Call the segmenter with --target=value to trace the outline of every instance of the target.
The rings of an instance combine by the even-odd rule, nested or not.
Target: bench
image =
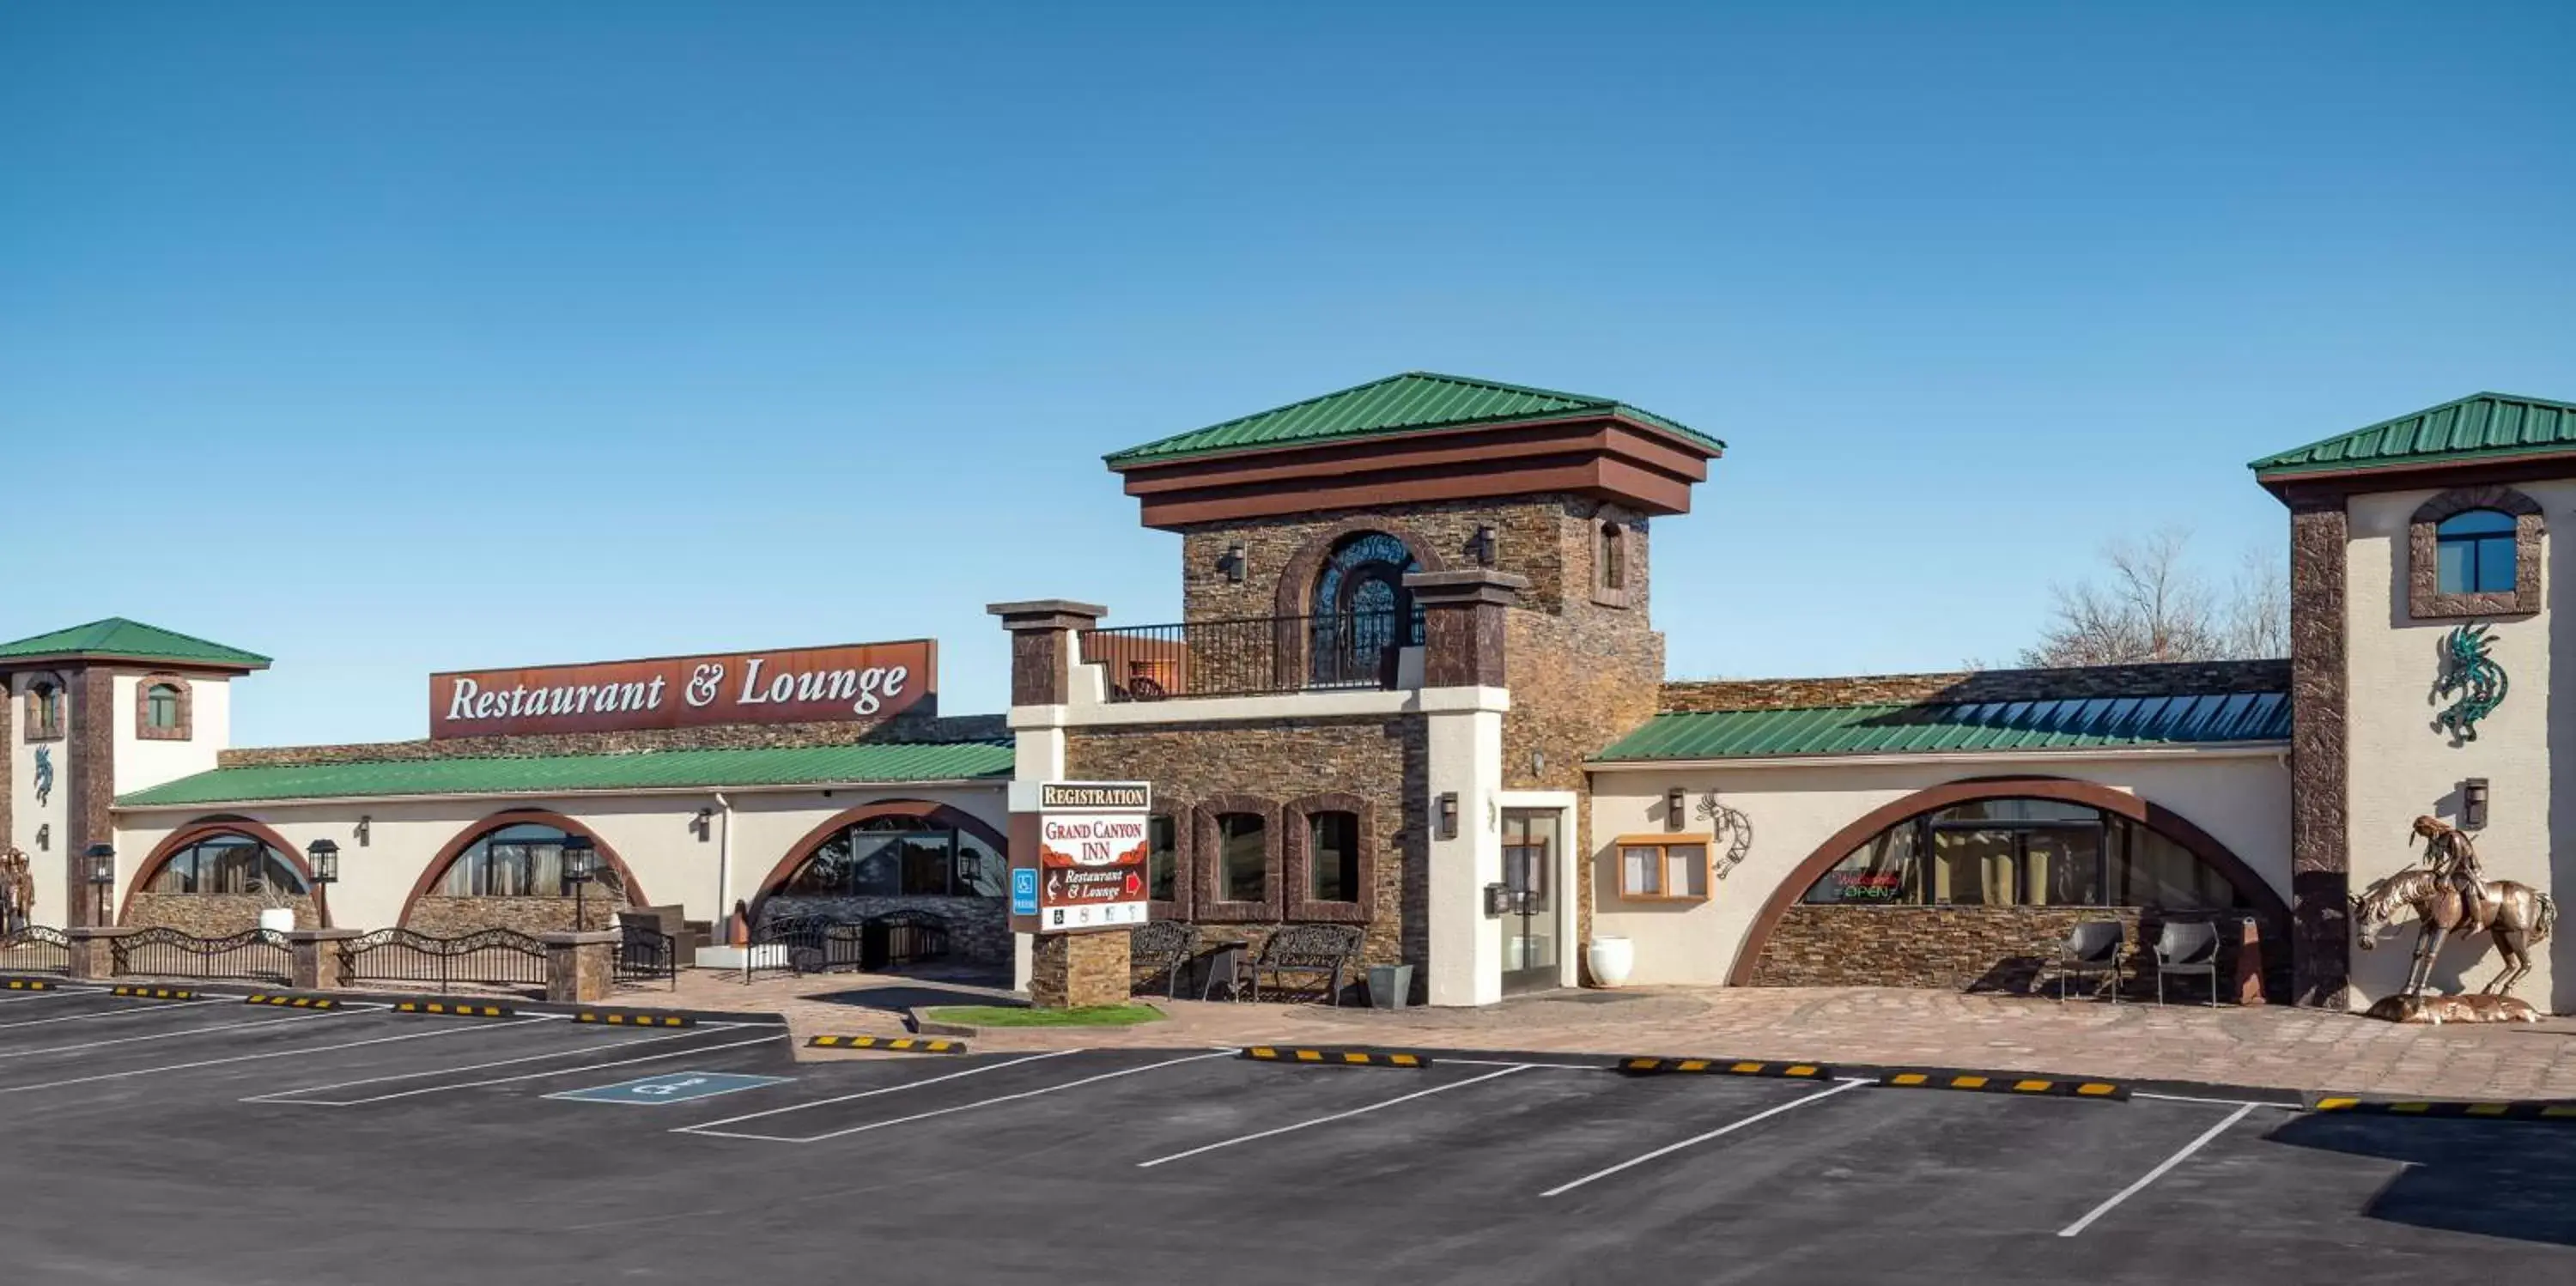
[[[1131,965],[1142,974],[1131,974],[1131,994],[1139,983],[1149,983],[1159,975],[1166,981],[1166,999],[1176,999],[1181,976],[1196,951],[1200,934],[1197,925],[1176,921],[1149,921],[1131,930],[1130,943]]]
[[[1363,933],[1357,926],[1330,924],[1303,924],[1280,927],[1269,935],[1251,964],[1251,1000],[1261,1001],[1264,977],[1271,979],[1275,988],[1285,985],[1285,975],[1298,974],[1326,982],[1332,1004],[1339,1006],[1346,971],[1362,945]]]

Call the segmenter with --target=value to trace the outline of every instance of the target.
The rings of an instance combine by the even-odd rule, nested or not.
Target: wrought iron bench
[[[1361,946],[1363,935],[1357,926],[1330,924],[1285,925],[1269,934],[1251,965],[1251,1000],[1260,1002],[1265,976],[1272,980],[1274,989],[1285,985],[1285,974],[1300,974],[1326,981],[1331,1004],[1339,1006],[1346,971]]]
[[[1130,947],[1132,967],[1142,972],[1131,976],[1131,994],[1139,983],[1149,983],[1158,975],[1166,979],[1166,999],[1176,999],[1181,977],[1196,952],[1200,935],[1198,926],[1183,921],[1149,921],[1131,930]]]

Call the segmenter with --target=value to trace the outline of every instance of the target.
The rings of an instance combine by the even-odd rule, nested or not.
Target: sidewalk
[[[2128,1080],[2183,1081],[2290,1089],[2482,1099],[2576,1098],[2576,1023],[2411,1026],[2310,1009],[2100,1003],[1895,988],[1639,988],[1544,994],[1481,1009],[1419,1009],[1396,1012],[1314,1006],[1160,1001],[1171,1020],[1131,1028],[991,1031],[972,1042],[978,1051],[1108,1047],[1189,1047],[1273,1043],[1394,1045],[1422,1049],[1503,1049],[1546,1053],[1692,1055],[2049,1072]],[[691,972],[675,993],[630,993],[625,1002],[782,1013],[799,1041],[816,1033],[903,1035],[902,1012],[870,1005],[969,1003],[1009,993],[931,979],[862,975],[762,975],[747,986],[735,975]]]

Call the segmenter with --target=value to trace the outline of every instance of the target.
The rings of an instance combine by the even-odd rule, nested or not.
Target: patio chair
[[[2110,975],[2112,1003],[2117,1004],[2122,977],[2122,957],[2125,944],[2125,928],[2119,921],[2095,921],[2076,924],[2061,947],[2056,966],[2062,1004],[2067,998],[2067,979],[2073,975]]]
[[[1131,993],[1136,982],[1150,983],[1158,974],[1166,981],[1166,999],[1176,999],[1179,982],[1197,948],[1200,930],[1196,924],[1157,919],[1131,929],[1130,948],[1133,967],[1141,972],[1131,978]]]
[[[2164,981],[2167,974],[2198,974],[2209,978],[2210,1004],[2214,1008],[2218,1003],[2218,966],[2220,939],[2215,925],[2205,922],[2169,922],[2163,925],[2154,949],[2157,977],[2157,1004],[2165,1004]]]

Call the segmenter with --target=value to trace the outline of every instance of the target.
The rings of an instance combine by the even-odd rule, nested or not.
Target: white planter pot
[[[293,908],[263,908],[259,914],[259,928],[265,931],[288,932],[296,929],[296,914]]]
[[[1634,953],[1632,941],[1624,936],[1600,935],[1591,939],[1586,952],[1589,969],[1596,984],[1607,989],[1623,985],[1633,971]]]

